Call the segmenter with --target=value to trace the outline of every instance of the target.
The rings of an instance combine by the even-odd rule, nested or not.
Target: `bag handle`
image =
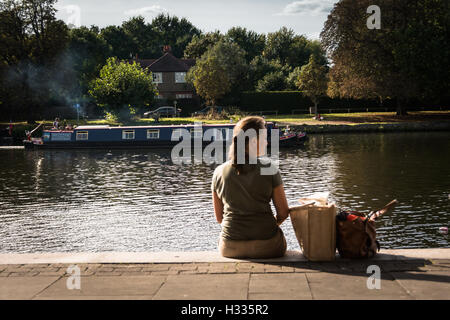
[[[394,199],[386,205],[383,208],[376,211],[371,211],[367,217],[368,219],[373,221],[380,217],[386,213],[394,207],[399,202],[395,199]]]

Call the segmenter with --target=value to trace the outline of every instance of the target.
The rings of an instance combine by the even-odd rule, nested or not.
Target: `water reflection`
[[[162,251],[215,250],[220,228],[213,216],[210,192],[210,183],[214,165],[173,165],[168,150],[78,150],[26,152],[22,150],[0,151],[0,233],[0,252],[99,251]],[[330,191],[332,200],[342,207],[366,211],[377,208],[396,198],[401,202],[394,212],[379,222],[379,237],[383,247],[395,248],[448,246],[448,236],[438,233],[438,227],[448,226],[449,215],[450,171],[448,164],[450,146],[448,133],[393,133],[383,134],[323,135],[313,136],[303,149],[281,151],[280,156],[280,167],[290,205],[296,205],[296,199],[314,192]],[[282,225],[288,241],[288,249],[299,249],[290,221]]]

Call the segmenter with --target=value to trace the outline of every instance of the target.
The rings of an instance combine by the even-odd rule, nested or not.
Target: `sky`
[[[224,33],[233,26],[240,26],[261,33],[267,33],[276,31],[285,26],[292,29],[298,34],[304,35],[311,39],[318,39],[324,23],[336,0],[300,0],[296,1],[288,0],[169,0],[161,1],[143,0],[59,0],[57,4],[57,17],[76,26],[83,25],[88,26],[95,25],[102,27],[109,25],[119,25],[132,16],[143,15],[149,23],[158,13],[166,13],[180,18],[185,17],[195,26],[204,32],[219,30]]]

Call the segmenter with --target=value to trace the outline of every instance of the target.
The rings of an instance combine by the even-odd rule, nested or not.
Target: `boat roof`
[[[137,126],[120,126],[98,125],[92,125],[79,126],[73,129],[76,130],[80,130],[101,129],[141,129],[149,128],[147,129],[160,128],[164,128],[193,127],[197,126],[210,127],[233,127],[237,124],[235,123],[217,124],[198,124],[193,123],[189,124],[167,125],[159,125]]]

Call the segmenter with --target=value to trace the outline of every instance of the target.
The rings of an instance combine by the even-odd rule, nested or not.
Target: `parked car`
[[[209,113],[213,110],[218,113],[222,112],[223,108],[222,106],[208,106],[199,111],[194,112],[192,116],[205,115]]]
[[[144,117],[148,118],[157,116],[158,114],[159,116],[160,117],[176,117],[180,115],[181,111],[182,110],[171,106],[163,106],[151,111],[146,112],[144,113]]]

